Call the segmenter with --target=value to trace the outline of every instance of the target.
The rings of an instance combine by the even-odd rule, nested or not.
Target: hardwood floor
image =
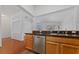
[[[2,45],[4,46],[0,48],[0,54],[13,54],[18,53],[24,50],[25,49],[24,44],[24,42],[13,39],[11,39],[5,38],[5,40],[4,38],[2,42],[4,43]]]
[[[19,53],[22,54],[37,54],[33,52],[26,49],[27,50],[25,50]]]

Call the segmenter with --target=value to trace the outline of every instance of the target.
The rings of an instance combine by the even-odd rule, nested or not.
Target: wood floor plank
[[[2,39],[3,41],[2,40],[3,45],[2,43],[3,47],[0,48],[0,54],[11,54],[18,53],[23,50],[25,49],[24,44],[24,42],[23,41],[19,41],[14,39],[6,39],[8,38]]]

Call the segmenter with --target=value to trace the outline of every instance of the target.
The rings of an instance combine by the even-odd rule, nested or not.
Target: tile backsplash
[[[47,30],[47,31],[60,30],[61,28],[61,24],[57,22],[55,24],[54,22],[50,23],[49,22],[47,23],[42,22],[40,23],[36,23],[36,25],[35,26],[37,30]]]

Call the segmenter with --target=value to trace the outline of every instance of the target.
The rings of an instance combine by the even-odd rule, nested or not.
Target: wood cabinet
[[[46,41],[46,53],[49,54],[58,54],[59,52],[59,43],[52,42],[48,41]]]
[[[72,45],[66,44],[61,44],[60,47],[60,53],[63,54],[78,54],[79,52],[79,46]]]
[[[33,48],[33,35],[29,34],[26,34],[24,38],[25,46],[25,48],[32,50]]]
[[[46,51],[45,49],[46,53],[47,54],[79,54],[79,38],[63,37],[55,36],[46,36]],[[34,45],[33,40],[33,35],[31,34],[26,34],[24,38],[25,46],[25,48],[32,50],[33,50],[33,43]]]
[[[62,37],[56,37],[50,36],[46,36],[46,53],[49,54],[79,54],[79,42],[78,38],[74,38]]]

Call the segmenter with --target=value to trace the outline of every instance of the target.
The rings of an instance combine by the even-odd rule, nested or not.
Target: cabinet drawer
[[[59,37],[47,36],[46,39],[48,41],[60,42],[61,42],[63,38],[61,37]]]
[[[79,54],[79,46],[66,44],[61,44],[60,47],[60,53],[63,54]]]
[[[79,45],[79,39],[77,38],[64,38],[63,41],[63,43],[74,45]]]

